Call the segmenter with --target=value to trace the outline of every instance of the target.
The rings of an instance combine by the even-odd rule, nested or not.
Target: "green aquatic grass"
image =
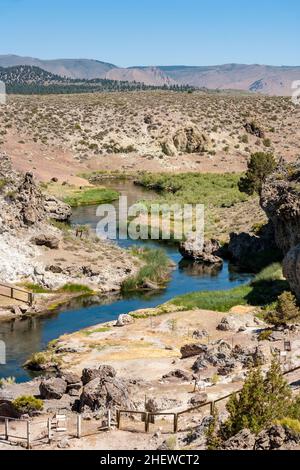
[[[65,285],[60,289],[60,292],[73,293],[88,293],[92,294],[93,292],[93,290],[89,287],[85,285],[79,284],[75,284],[69,283]]]
[[[75,207],[83,205],[94,205],[98,204],[107,203],[117,200],[119,197],[119,193],[115,190],[104,188],[87,188],[89,189],[74,190],[68,195],[63,198],[63,201],[71,206],[71,207]]]
[[[239,202],[247,201],[248,197],[247,195],[239,191],[238,184],[241,174],[230,173],[218,174],[212,174],[208,173],[204,174],[197,173],[173,174],[154,174],[146,173],[136,179],[136,183],[148,189],[155,190],[160,193],[160,199],[165,202],[198,203],[213,207],[230,207]]]
[[[224,312],[228,311],[233,307],[237,305],[247,305],[246,297],[251,293],[252,289],[250,285],[240,286],[227,291],[205,291],[192,293],[177,297],[170,301],[173,305],[183,307],[187,310],[200,309]]]
[[[144,264],[136,275],[128,278],[123,282],[121,289],[123,294],[124,294],[143,289],[144,284],[148,281],[159,286],[163,287],[167,281],[169,277],[170,265],[170,261],[164,250],[144,248],[142,249],[134,247],[131,251],[132,254],[140,259]]]
[[[287,281],[283,278],[281,265],[277,263],[266,268],[254,278],[252,282],[245,284],[226,291],[207,291],[195,292],[174,298],[170,303],[176,306],[183,307],[187,310],[200,309],[224,312],[228,312],[233,307],[239,305],[262,306],[266,307],[276,301],[280,294],[289,288]]]

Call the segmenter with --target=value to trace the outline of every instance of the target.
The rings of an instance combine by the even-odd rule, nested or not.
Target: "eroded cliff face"
[[[296,295],[300,300],[300,158],[295,164],[288,164],[280,162],[275,172],[267,180],[263,188],[261,196],[261,205],[274,227],[276,244],[281,249],[285,256],[283,263],[283,268],[284,274]]]
[[[268,178],[263,188],[261,196],[261,205],[268,217],[272,222],[275,229],[275,235],[277,246],[286,254],[292,248],[300,243],[300,160],[294,164],[288,164],[280,163],[275,173]]]

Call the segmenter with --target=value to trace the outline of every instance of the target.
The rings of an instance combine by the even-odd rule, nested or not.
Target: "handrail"
[[[2,283],[0,283],[0,296],[1,296],[13,299],[27,304],[32,305],[34,300],[34,294],[23,289],[22,289]],[[18,292],[19,293],[27,295],[25,300],[24,297],[18,296]],[[7,289],[7,292],[3,292],[2,289]]]
[[[183,415],[196,411],[207,406],[210,406],[210,414],[212,415],[215,409],[216,404],[229,398],[234,395],[241,393],[241,389],[221,397],[214,400],[211,400],[191,408],[178,412],[174,411],[174,412],[165,411],[167,412],[159,411],[161,412],[153,412],[126,410],[117,410],[117,426],[120,430],[121,414],[140,414],[145,416],[145,431],[149,433],[149,421],[150,417],[161,416],[174,416],[174,433],[178,432],[178,418]],[[300,365],[294,368],[283,372],[284,376],[293,372],[300,370]]]

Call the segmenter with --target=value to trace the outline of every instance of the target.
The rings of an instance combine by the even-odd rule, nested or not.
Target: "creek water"
[[[249,281],[252,275],[239,272],[226,261],[222,269],[208,269],[199,264],[182,259],[175,245],[169,245],[151,241],[135,241],[129,240],[117,240],[118,244],[125,249],[133,245],[159,247],[165,250],[169,258],[174,262],[175,268],[172,272],[170,281],[165,289],[151,293],[141,293],[125,297],[118,295],[108,297],[95,304],[93,299],[87,298],[72,302],[61,311],[34,318],[4,322],[0,323],[0,339],[6,343],[6,365],[0,365],[0,378],[14,376],[18,382],[28,381],[33,377],[32,373],[22,368],[22,364],[35,352],[43,350],[50,341],[64,334],[71,333],[90,326],[116,319],[119,314],[145,308],[155,307],[169,300],[178,295],[196,291],[211,290],[226,290]],[[104,184],[117,190],[128,197],[128,206],[139,200],[155,197],[155,193],[144,190],[127,181],[111,181]],[[90,225],[94,230],[99,220],[96,214],[96,206],[83,206],[73,210],[72,223],[82,225]],[[118,212],[118,200],[113,204]]]

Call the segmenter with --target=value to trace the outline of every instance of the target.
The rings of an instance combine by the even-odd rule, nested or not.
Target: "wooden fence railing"
[[[19,288],[0,283],[0,296],[2,296],[16,300],[32,305],[34,300],[34,294],[32,293]]]
[[[210,407],[210,415],[213,415],[216,405],[217,404],[228,399],[232,396],[240,393],[241,389],[221,397],[214,400],[209,401],[194,407],[177,412],[149,412],[143,411],[121,410],[117,410],[117,428],[121,430],[121,419],[122,415],[142,415],[142,420],[145,424],[145,432],[148,433],[150,429],[150,424],[153,424],[156,416],[173,416],[173,429],[174,433],[178,433],[178,426],[179,418],[184,415],[197,412],[201,409],[205,407]],[[297,371],[300,370],[300,366],[298,366],[282,373],[284,376]]]

